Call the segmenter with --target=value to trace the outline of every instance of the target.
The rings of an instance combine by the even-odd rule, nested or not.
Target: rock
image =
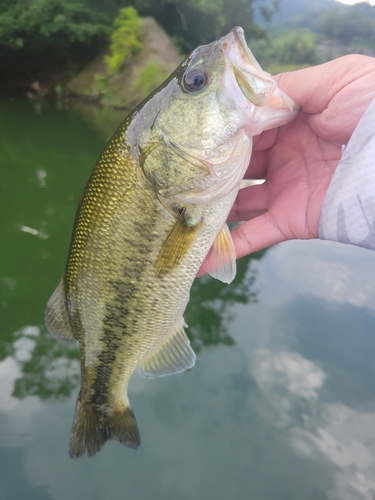
[[[141,51],[126,62],[120,72],[114,76],[108,77],[108,71],[104,58],[106,53],[103,53],[90,63],[66,85],[70,94],[77,95],[92,100],[100,100],[104,104],[120,107],[132,107],[136,105],[161,83],[180,63],[182,58],[162,28],[151,18],[142,18],[143,43]]]

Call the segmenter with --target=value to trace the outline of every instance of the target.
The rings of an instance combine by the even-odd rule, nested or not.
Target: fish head
[[[300,112],[300,107],[284,92],[280,90],[270,74],[263,70],[247,45],[242,28],[236,27],[227,35],[220,40],[225,61],[225,70],[217,90],[217,99],[228,106],[233,105],[244,113],[248,120],[245,126],[248,135],[253,136],[262,132],[287,123],[294,119]]]
[[[168,145],[181,155],[198,161],[205,165],[206,173],[202,174],[202,169],[194,168],[191,177],[197,175],[205,178],[200,187],[201,194],[196,197],[196,182],[190,202],[205,203],[207,199],[222,196],[239,186],[250,159],[252,143],[251,138],[266,130],[280,126],[294,119],[299,114],[299,106],[280,89],[270,75],[262,69],[247,46],[242,28],[236,27],[229,34],[210,44],[198,47],[180,66],[171,76],[164,90],[164,97],[158,109],[152,124],[158,135],[166,138]],[[166,189],[164,194],[169,197],[173,191]],[[190,166],[197,164],[192,160]],[[188,187],[185,181],[184,189]]]
[[[242,27],[236,27],[228,34],[212,44],[197,47],[177,71],[180,91],[172,97],[167,108],[161,117],[160,123],[170,139],[192,148],[198,142],[204,147],[209,145],[216,146],[225,141],[235,133],[239,128],[243,128],[249,137],[257,135],[266,130],[280,126],[294,119],[300,111],[299,106],[280,89],[269,73],[262,70],[246,43]],[[184,123],[183,127],[176,126],[180,121]]]

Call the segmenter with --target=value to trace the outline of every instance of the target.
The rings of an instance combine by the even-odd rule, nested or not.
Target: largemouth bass
[[[116,440],[128,447],[137,448],[140,442],[138,428],[127,397],[127,385],[136,368],[146,377],[156,377],[181,372],[194,365],[195,355],[184,330],[183,314],[189,299],[191,285],[206,256],[210,250],[210,273],[215,277],[229,283],[235,275],[235,252],[226,220],[250,160],[253,136],[290,121],[298,114],[298,107],[261,68],[248,48],[241,28],[236,28],[219,40],[197,48],[158,89],[126,118],[109,142],[94,169],[77,212],[66,270],[46,309],[46,323],[51,334],[64,340],[79,342],[81,362],[81,389],[77,401],[70,442],[70,457],[93,456],[109,440]]]

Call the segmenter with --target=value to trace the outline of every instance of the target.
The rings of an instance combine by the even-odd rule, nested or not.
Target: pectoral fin
[[[236,274],[236,256],[233,241],[227,224],[225,224],[217,236],[206,259],[204,269],[213,277],[225,283],[230,283],[234,278]]]
[[[156,273],[159,277],[163,277],[178,266],[186,255],[194,240],[201,225],[201,217],[197,214],[190,213],[185,207],[181,213],[172,229],[162,247],[156,261],[155,265]]]
[[[77,340],[74,335],[70,324],[68,312],[64,297],[65,296],[63,284],[63,278],[62,278],[47,304],[45,314],[45,323],[50,333],[55,337],[63,340],[69,342]]]
[[[145,377],[152,378],[179,373],[195,365],[196,356],[193,350],[190,346],[190,342],[183,328],[186,325],[182,317],[179,323],[170,336],[143,360],[139,368],[140,374]]]

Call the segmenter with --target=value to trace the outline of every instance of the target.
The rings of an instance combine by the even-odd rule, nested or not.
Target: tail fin
[[[69,453],[71,458],[78,458],[86,454],[90,457],[96,454],[108,440],[115,440],[128,447],[135,449],[140,445],[140,438],[138,429],[134,414],[130,407],[120,410],[111,410],[111,412],[106,412],[88,403],[82,403],[78,397],[72,429],[71,433]]]

